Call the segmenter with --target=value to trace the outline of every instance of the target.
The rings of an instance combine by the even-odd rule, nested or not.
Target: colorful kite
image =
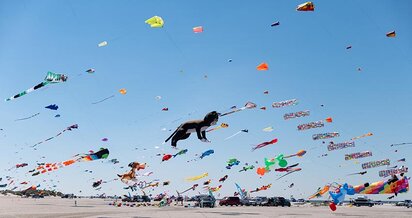
[[[136,177],[136,171],[142,170],[146,168],[146,163],[140,164],[142,163],[136,162],[132,162],[128,165],[131,169],[128,173],[122,174],[123,175],[117,174],[117,175],[123,183],[127,184],[129,180],[135,181]]]
[[[373,161],[367,162],[362,164],[362,169],[367,169],[377,167],[388,165],[387,166],[391,165],[390,164],[390,160],[388,159],[384,159],[386,160]]]
[[[298,103],[297,99],[290,99],[292,100],[287,100],[279,102],[276,102],[272,103],[272,107],[275,108],[279,108],[289,106],[297,105]]]
[[[358,152],[349,154],[345,154],[345,160],[349,160],[363,158],[372,156],[372,152],[368,151],[364,151],[362,152]]]
[[[317,191],[312,195],[308,197],[309,200],[314,198],[318,198],[320,197],[329,191],[331,185],[325,185],[323,188],[319,187]]]
[[[391,32],[386,33],[386,36],[392,38],[396,37],[396,32],[395,31],[391,31]]]
[[[202,153],[199,158],[202,159],[207,156],[212,155],[210,154],[214,154],[214,150],[213,149],[209,149],[211,150],[208,150]]]
[[[196,26],[198,27],[194,27],[193,30],[194,33],[202,33],[203,31],[203,27],[201,26]]]
[[[326,133],[316,134],[312,135],[312,139],[315,140],[326,139],[338,137],[341,135],[337,132],[333,132],[331,133]]]
[[[251,166],[242,166],[244,167],[240,170],[238,171],[240,172],[245,171],[246,173],[247,170],[251,170],[255,168],[255,166],[253,165],[249,165]]]
[[[255,68],[259,71],[267,71],[269,68],[267,63],[263,62],[263,63],[260,64]]]
[[[34,91],[47,85],[57,83],[64,82],[66,81],[68,77],[66,75],[62,74],[57,74],[52,72],[48,72],[43,82],[40,83],[33,87],[26,90],[9,98],[5,99],[5,101],[9,101],[18,98],[27,94]]]
[[[154,16],[150,18],[145,21],[145,23],[150,25],[153,28],[159,28],[163,27],[164,23],[163,19],[161,17],[157,16]]]
[[[385,177],[392,176],[397,174],[406,173],[408,172],[408,167],[402,166],[402,167],[395,169],[391,169],[383,170],[379,171],[379,176],[381,177]]]
[[[127,92],[127,90],[123,88],[119,90],[119,93],[123,95],[125,95]]]
[[[265,158],[264,159],[265,167],[261,167],[257,168],[257,174],[263,176],[265,173],[270,172],[270,168],[275,165],[277,164],[281,167],[286,167],[288,163],[284,158],[284,155],[282,154],[280,154],[276,157],[271,159]]]
[[[75,125],[72,125],[68,127],[54,136],[46,139],[37,143],[30,147],[36,147],[38,145],[53,139],[63,134],[64,132],[73,130],[74,129],[78,129],[78,125],[77,124],[73,124]]]
[[[187,193],[185,192],[192,190],[194,191],[198,186],[198,184],[194,184],[193,186],[181,192],[176,191],[179,197],[181,194]]]
[[[229,126],[229,125],[225,123],[220,123],[222,124],[218,126],[208,130],[205,132],[209,132],[223,128],[228,128]]]
[[[232,166],[239,165],[240,161],[235,158],[232,158],[227,161],[227,165],[226,167],[227,169],[231,169]]]
[[[208,176],[208,173],[203,173],[203,174],[196,176],[186,178],[187,181],[195,181]]]
[[[218,182],[225,182],[228,177],[228,175],[226,175],[218,180],[220,181]]]
[[[310,115],[310,111],[308,110],[304,110],[306,111],[301,111],[290,113],[284,114],[284,120],[287,120],[295,118],[303,117],[308,116]]]
[[[345,142],[341,143],[334,144],[336,143],[330,142],[330,143],[327,148],[328,148],[329,151],[338,150],[338,149],[342,149],[350,147],[355,147],[355,142],[353,141],[349,142]]]
[[[291,155],[285,156],[284,157],[284,158],[288,158],[296,156],[301,157],[305,155],[306,153],[306,151],[304,150],[300,150],[296,153]]]
[[[297,127],[299,131],[306,130],[314,128],[319,128],[324,127],[324,124],[322,120],[320,121],[312,122],[304,124],[298,125]]]
[[[162,158],[162,162],[167,161],[173,157],[173,155],[169,154],[165,154]]]
[[[355,140],[366,137],[373,136],[373,133],[368,133],[366,134],[352,138],[351,140]]]
[[[236,106],[235,106],[231,108],[232,110],[232,111],[222,114],[218,115],[222,117],[223,116],[224,116],[237,112],[242,111],[246,109],[251,109],[256,108],[257,105],[256,104],[251,102],[247,102],[244,107],[237,109]]]
[[[101,148],[98,152],[87,154],[80,154],[76,155],[71,159],[62,162],[52,163],[43,163],[36,167],[34,173],[31,175],[33,176],[56,170],[63,167],[71,165],[78,162],[86,162],[101,159],[106,159],[109,155],[109,150],[105,148]]]
[[[251,190],[250,193],[257,192],[269,189],[269,187],[270,189],[272,184],[267,184],[269,185],[264,185],[259,188],[254,189],[256,190]]]
[[[57,110],[59,108],[56,104],[52,104],[45,107],[47,109],[53,110]]]
[[[314,11],[315,7],[313,3],[314,2],[306,2],[304,3],[303,3],[297,6],[296,10],[299,11]]]
[[[264,142],[257,145],[252,148],[252,151],[254,151],[254,150],[262,148],[268,145],[274,144],[278,142],[278,139],[276,138],[270,141]]]

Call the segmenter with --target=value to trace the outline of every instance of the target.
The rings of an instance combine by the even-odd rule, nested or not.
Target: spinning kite
[[[49,138],[37,143],[30,147],[36,147],[38,145],[48,141],[57,137],[63,134],[64,132],[73,130],[74,129],[78,129],[78,125],[77,124],[73,124],[75,125],[72,125],[68,127],[56,135],[52,137]]]
[[[5,99],[5,101],[9,101],[18,98],[27,94],[34,91],[47,85],[57,83],[64,82],[66,81],[68,77],[66,75],[62,74],[57,74],[52,72],[48,72],[43,82],[40,83],[33,87],[26,90],[9,98]]]

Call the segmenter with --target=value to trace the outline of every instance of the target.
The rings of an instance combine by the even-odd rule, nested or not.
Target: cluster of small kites
[[[386,180],[354,186],[344,183],[332,182],[317,190],[309,199],[320,197],[328,192],[332,201],[330,205],[331,210],[336,210],[336,205],[344,201],[346,195],[363,194],[397,194],[407,192],[409,188],[408,179],[404,174],[408,172],[408,168],[404,166],[393,168],[379,171],[379,177],[390,178]],[[234,157],[229,158],[226,162],[222,162],[222,166],[231,172],[244,173],[253,172],[258,177],[278,175],[275,182],[291,174],[298,173],[305,169],[299,161],[305,159],[305,155],[312,151],[300,149],[291,154],[278,154],[269,156],[263,159],[260,165],[258,160],[253,163],[245,162]],[[230,124],[223,122],[216,126],[218,120],[230,115],[247,110],[252,110],[258,106],[249,100],[243,107],[232,106],[228,111],[218,112],[218,116],[213,117],[206,115],[204,119],[188,121],[176,127],[176,130],[165,142],[172,138],[172,145],[176,146],[177,141],[186,139],[194,132],[202,142],[209,142],[206,137],[206,133],[212,134],[216,131],[225,131],[222,129],[230,129]],[[151,167],[147,164],[136,161],[130,163],[128,171],[113,177],[113,179],[105,181],[101,179],[97,179],[90,184],[93,189],[100,190],[105,183],[119,180],[125,185],[124,189],[144,192],[162,186],[167,186],[171,184],[171,180],[148,179],[154,172],[150,171],[139,173]],[[26,172],[34,176],[49,173],[74,164],[105,159],[109,157],[109,150],[105,147],[96,152],[92,151],[81,154],[77,154],[65,161],[48,163],[37,163],[36,167]],[[209,172],[202,172],[197,175],[184,178],[188,182],[195,182],[203,179],[203,190],[213,196],[213,192],[218,192],[223,188],[230,176],[226,174],[219,178],[204,180],[209,176]],[[47,72],[46,76],[42,82],[26,90],[5,99],[5,101],[15,100],[32,92],[49,85],[63,83],[68,81],[68,75],[52,72]],[[330,141],[324,149],[329,152],[346,149],[354,149],[356,140],[373,136],[373,133],[366,133],[338,143]],[[298,124],[297,131],[309,131],[324,128],[325,124],[332,125],[333,121],[332,117],[327,117],[320,120]],[[272,136],[262,142],[258,142],[250,147],[251,152],[276,147],[278,142],[284,140]],[[158,154],[160,163],[165,164],[189,153],[190,148],[180,150],[174,153]],[[272,184],[264,184],[249,191],[241,188],[239,184],[235,183],[237,190],[234,194],[244,198],[254,192],[262,192],[271,188]],[[284,121],[297,120],[313,116],[309,109],[308,110],[291,111],[283,115]],[[378,167],[388,167],[392,164],[389,158],[381,160],[372,160],[361,164],[362,170],[367,170]],[[35,149],[40,145],[57,138],[67,132],[78,129],[78,124],[73,124],[54,135],[29,146]],[[342,159],[349,161],[373,157],[373,153],[369,151],[361,151],[345,154]],[[284,108],[291,108],[299,104],[298,98],[288,100],[276,101],[271,103],[273,110]],[[341,136],[339,132],[319,132],[312,135],[312,140],[332,140]],[[215,149],[207,149],[186,161],[205,161],[215,154]],[[161,16],[153,16],[144,22],[152,28],[164,28],[165,22]],[[315,6],[313,2],[306,2],[297,6],[296,11],[315,11]],[[18,186],[10,187],[17,182],[11,177],[7,177],[8,183],[0,184],[0,187],[9,187],[14,191]],[[176,191],[179,196],[188,192],[196,190],[199,185],[196,183],[181,191]],[[225,140],[229,140],[241,134],[248,134],[250,129],[242,129],[225,138]],[[266,61],[255,66],[257,71],[269,71],[269,65]],[[116,96],[114,93],[90,103],[99,104]],[[17,163],[9,171],[27,167],[29,163]],[[204,26],[197,26],[192,28],[193,33],[199,34],[204,32]],[[44,107],[55,112],[60,107],[54,103]],[[36,117],[41,113],[36,113],[27,117],[17,119],[14,121],[22,121]],[[275,130],[271,125],[261,130],[270,133]],[[37,189],[41,185],[31,185],[23,190],[30,190]],[[109,45],[108,41],[99,42],[97,47],[104,47]],[[368,171],[360,171],[348,175],[365,175]],[[127,90],[122,88],[117,91],[122,95],[127,95]],[[396,37],[395,31],[386,33],[387,37]],[[93,75],[96,71],[93,67],[85,71]],[[112,159],[106,163],[117,164],[121,161]],[[271,27],[280,26],[280,21],[272,22]],[[391,147],[408,144],[408,143],[391,144]],[[22,185],[29,185],[27,181],[18,183]],[[169,111],[169,107],[164,107],[161,111]],[[287,186],[291,188],[295,187],[295,182]],[[162,96],[156,96],[155,100],[161,100]],[[406,162],[405,157],[397,162]],[[107,142],[108,138],[103,138],[101,142]],[[262,93],[266,95],[270,92],[266,90]],[[94,171],[84,170],[89,174]],[[216,186],[211,186],[215,179]],[[259,107],[264,111],[267,107]],[[57,113],[54,117],[61,117]],[[345,48],[351,49],[352,45]],[[321,157],[328,156],[324,153]]]

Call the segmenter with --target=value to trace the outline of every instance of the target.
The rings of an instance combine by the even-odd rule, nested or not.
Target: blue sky
[[[0,163],[3,169],[2,177],[9,175],[20,181],[26,181],[46,187],[55,183],[58,190],[69,193],[98,194],[126,194],[120,181],[104,184],[100,192],[92,189],[92,182],[99,179],[110,180],[127,169],[119,169],[132,161],[146,162],[154,173],[149,179],[171,180],[171,185],[153,190],[152,195],[166,190],[170,193],[190,187],[193,183],[185,182],[184,178],[208,172],[216,187],[221,176],[230,175],[220,192],[221,196],[233,194],[235,190],[234,181],[249,190],[272,183],[272,189],[257,195],[306,197],[328,182],[347,182],[353,185],[380,180],[378,173],[383,167],[368,170],[366,175],[349,177],[345,174],[362,171],[360,164],[344,160],[344,154],[368,150],[373,151],[373,157],[359,159],[360,163],[388,158],[393,162],[404,157],[410,162],[411,146],[400,146],[397,153],[389,145],[395,143],[410,142],[411,110],[412,55],[411,2],[404,1],[315,1],[315,12],[298,12],[294,9],[301,1],[163,1],[0,1],[0,92],[4,99],[41,82],[47,71],[68,74],[67,83],[51,85],[10,102],[0,103],[1,144],[3,153]],[[178,142],[179,148],[188,148],[187,154],[163,163],[157,153],[176,153],[168,144],[160,144],[171,134],[161,128],[174,129],[184,120],[199,119],[212,110],[224,112],[234,105],[243,106],[248,100],[256,103],[259,107],[220,118],[230,127],[207,134],[212,143],[202,143],[193,135],[187,140]],[[296,153],[300,148],[309,151],[304,157],[289,159],[290,163],[300,163],[301,171],[276,181],[280,173],[271,172],[260,179],[254,171],[239,173],[240,165],[228,171],[224,164],[229,158],[236,157],[244,164],[259,161],[261,166],[264,157]],[[82,163],[45,175],[32,177],[27,173],[37,162],[56,162],[68,159],[76,154],[101,148],[110,148],[110,158],[120,159],[120,164],[114,165],[101,161]],[[342,136],[332,141],[342,142],[371,131],[374,136],[356,141],[356,148],[328,152],[324,143],[310,139],[313,133],[338,131]],[[320,129],[297,131],[297,125],[330,117],[335,121]],[[78,124],[79,128],[41,145],[36,152],[28,146],[54,135],[72,124]],[[150,28],[144,21],[156,14],[166,21],[163,29]],[[299,105],[278,109],[271,108],[271,103],[293,98],[299,99]],[[283,113],[310,110],[311,116],[287,121],[283,121]],[[251,146],[275,138],[280,139],[277,144],[251,152]],[[207,149],[215,149],[215,154],[196,162],[186,162]],[[14,164],[23,162],[29,163],[28,167],[7,172]],[[269,63],[269,71],[257,71],[256,66],[262,62]],[[242,129],[248,129],[249,133],[241,134],[229,140],[224,139]],[[195,34],[191,31],[194,26],[204,26],[204,33]],[[60,105],[57,112],[44,109],[49,104]],[[41,115],[25,121],[13,121],[36,113]],[[112,95],[116,97],[95,105],[91,103]],[[385,33],[396,30],[397,38],[386,38]],[[269,134],[261,130],[272,125],[275,130]],[[94,67],[97,71],[90,75],[84,71]],[[126,96],[118,93],[120,88],[128,89]],[[96,45],[103,41],[109,42],[105,48]],[[281,26],[269,27],[274,21],[279,21]],[[409,193],[396,198],[412,198]],[[292,182],[296,185],[292,189],[286,188]],[[93,174],[83,173],[85,169],[92,170]],[[169,112],[160,111],[164,107],[169,107]],[[266,112],[257,108],[267,106]],[[328,157],[317,157],[327,152]],[[262,94],[267,89],[270,95]],[[109,142],[101,141],[106,136]]]

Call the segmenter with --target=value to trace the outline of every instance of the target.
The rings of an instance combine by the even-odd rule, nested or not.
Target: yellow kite
[[[154,16],[150,18],[145,21],[145,23],[149,24],[152,28],[159,28],[163,27],[164,23],[163,19],[161,17],[157,16]]]
[[[208,176],[208,173],[204,173],[202,174],[197,176],[191,177],[186,178],[187,181],[195,181],[205,177]]]

